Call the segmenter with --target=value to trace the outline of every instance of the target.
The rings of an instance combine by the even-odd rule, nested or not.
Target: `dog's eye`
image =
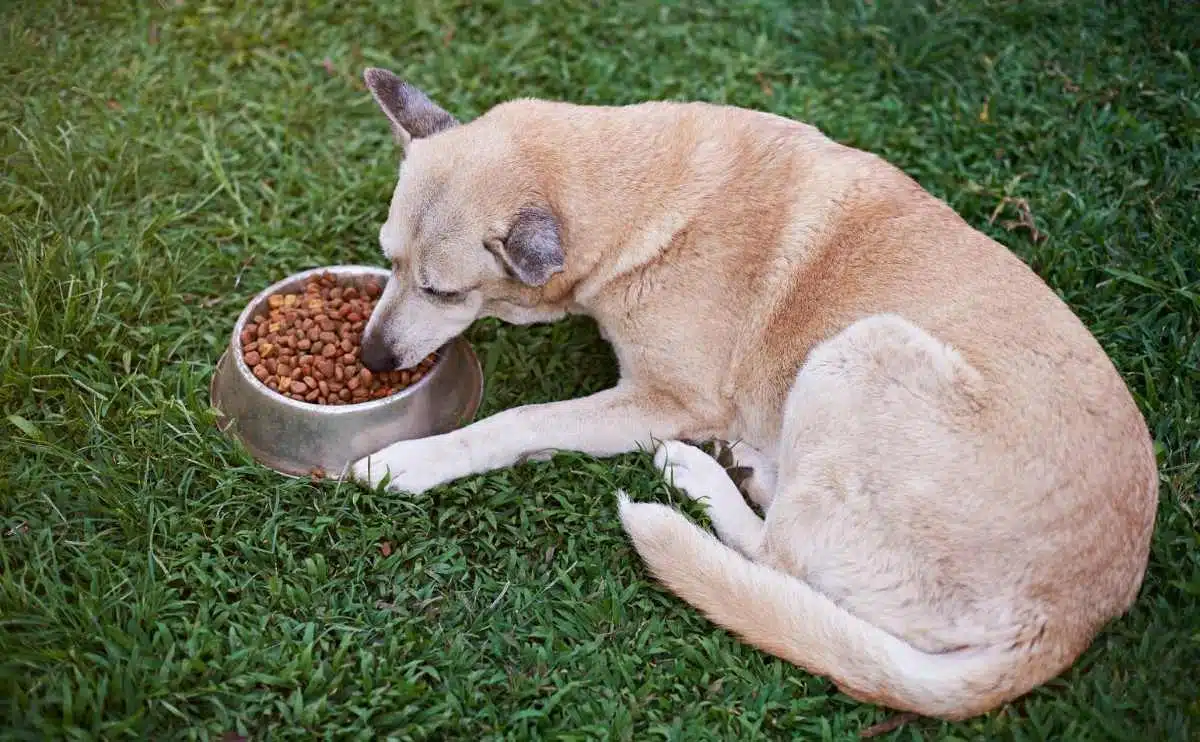
[[[463,297],[463,293],[455,291],[442,291],[429,287],[422,287],[423,292],[432,297],[441,301],[457,301]]]

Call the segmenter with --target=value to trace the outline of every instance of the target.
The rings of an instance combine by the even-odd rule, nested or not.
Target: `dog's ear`
[[[550,210],[542,207],[526,207],[519,211],[507,237],[494,245],[494,250],[517,279],[530,286],[542,286],[554,275],[564,269],[565,261],[558,220]]]
[[[437,105],[422,91],[399,78],[390,71],[378,68],[367,68],[363,74],[364,80],[372,95],[389,120],[396,140],[406,149],[413,139],[427,137],[458,125],[458,120]]]

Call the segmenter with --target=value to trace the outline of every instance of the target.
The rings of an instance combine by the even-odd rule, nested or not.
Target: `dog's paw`
[[[419,494],[455,478],[457,473],[446,470],[447,458],[438,454],[437,448],[422,439],[402,441],[356,461],[349,468],[348,477],[374,490],[387,478],[386,487],[387,491]]]
[[[666,441],[659,445],[655,451],[654,460],[656,467],[661,470],[669,483],[693,500],[705,500],[724,493],[732,486],[732,482],[723,467],[713,458],[697,447],[678,441]]]
[[[355,482],[368,488],[373,489],[379,486],[388,470],[386,466],[382,464],[377,454],[370,456],[364,457],[348,465],[342,476],[343,480]]]

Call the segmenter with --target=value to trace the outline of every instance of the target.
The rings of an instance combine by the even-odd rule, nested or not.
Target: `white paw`
[[[664,441],[655,451],[654,460],[656,467],[663,471],[666,480],[693,500],[704,500],[724,491],[733,484],[725,471],[717,461],[698,448],[679,441]]]
[[[372,488],[377,487],[386,476],[390,478],[386,486],[389,491],[418,494],[456,478],[462,474],[452,468],[457,457],[446,455],[439,445],[427,438],[399,442],[354,462],[350,468],[350,478]]]
[[[757,450],[744,444],[735,444],[730,450],[737,467],[751,470],[748,476],[744,476],[735,483],[753,502],[764,508],[769,507],[773,499],[776,479],[776,466],[773,460]]]

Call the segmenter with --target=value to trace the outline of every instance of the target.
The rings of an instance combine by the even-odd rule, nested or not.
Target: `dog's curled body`
[[[611,455],[664,439],[655,458],[690,497],[706,500],[719,541],[666,506],[620,500],[620,518],[641,558],[667,587],[751,644],[832,679],[853,697],[949,720],[972,716],[1023,694],[1069,667],[1106,622],[1128,610],[1143,580],[1159,484],[1150,437],[1132,396],[1098,343],[1074,314],[1027,266],[883,159],[833,142],[812,127],[773,115],[701,103],[652,103],[608,108],[522,99],[498,105],[476,121],[405,140],[408,155],[381,238],[398,271],[366,335],[404,358],[418,357],[484,314],[519,322],[548,321],[575,311],[593,316],[618,356],[622,381],[593,397],[509,410],[447,435],[397,444],[371,457],[398,489],[419,490],[557,448]],[[766,515],[755,515],[717,462],[677,439],[737,440],[756,468],[749,490]],[[399,129],[429,101],[387,90],[391,77],[367,78],[378,101]],[[554,226],[535,240],[502,241],[520,211],[533,207],[553,216]],[[399,285],[432,277],[473,291],[451,306],[424,299]],[[423,322],[440,330],[405,336],[403,327]],[[368,462],[359,462],[357,476],[378,482]]]

